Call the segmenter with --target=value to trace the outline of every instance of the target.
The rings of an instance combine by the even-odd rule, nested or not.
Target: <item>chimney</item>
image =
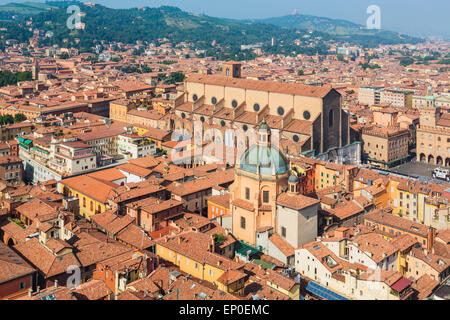
[[[28,297],[32,297],[32,292],[33,294],[32,288],[29,288],[28,293]]]
[[[58,288],[58,280],[55,280],[54,287],[57,288]]]
[[[36,293],[40,293],[40,286],[37,286]]]

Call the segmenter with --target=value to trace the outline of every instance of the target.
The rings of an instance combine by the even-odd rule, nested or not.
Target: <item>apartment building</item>
[[[17,186],[23,183],[23,161],[19,157],[6,155],[0,157],[0,180],[5,182],[9,186]]]
[[[387,104],[389,104],[394,107],[409,108],[413,107],[412,106],[412,102],[413,92],[411,91],[399,89],[385,89],[380,92],[380,103]]]
[[[412,236],[415,240],[419,242],[422,247],[431,250],[432,247],[435,241],[436,233],[435,229],[413,221],[399,217],[390,213],[379,211],[375,211],[364,215],[364,225],[375,228],[387,239],[391,239],[395,237],[406,233]]]
[[[363,148],[363,155],[369,163],[385,168],[395,166],[406,161],[409,156],[409,130],[396,127],[383,127],[373,126],[371,127],[363,128],[362,132]]]
[[[53,159],[49,161],[49,167],[59,172],[64,172],[70,175],[92,170],[97,168],[96,155],[92,153],[92,148],[88,145],[83,142],[77,141],[70,142],[64,142],[59,144],[56,148]]]
[[[358,101],[360,104],[364,104],[370,106],[376,105],[380,104],[380,92],[381,88],[379,87],[360,87],[358,90]]]
[[[94,132],[88,132],[78,135],[78,139],[83,142],[92,147],[92,151],[95,155],[99,156],[106,155],[113,156],[117,156],[118,152],[118,136],[128,131],[128,128],[111,128],[111,129],[92,131]]]
[[[145,157],[148,155],[154,155],[156,152],[156,145],[151,139],[134,134],[119,134],[117,140],[118,138],[118,154],[125,156],[128,159],[135,159]]]
[[[363,300],[402,300],[409,299],[413,296],[414,292],[411,288],[412,281],[405,278],[397,271],[389,270],[371,269],[357,263],[350,263],[342,259],[320,241],[313,241],[295,250],[295,268],[308,282],[306,289],[307,293],[319,299],[348,300],[348,299]]]

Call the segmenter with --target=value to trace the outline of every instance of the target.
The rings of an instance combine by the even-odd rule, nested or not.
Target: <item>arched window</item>
[[[268,203],[269,201],[269,191],[265,190],[263,192],[263,203]]]
[[[329,112],[328,120],[329,126],[330,127],[334,126],[333,125],[333,112],[332,108]]]

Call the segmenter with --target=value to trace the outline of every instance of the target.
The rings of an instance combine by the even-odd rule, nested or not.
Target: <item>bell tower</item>
[[[267,124],[265,118],[264,118],[261,123],[261,124],[258,128],[257,134],[258,138],[258,145],[268,147],[270,147],[271,142],[271,132],[270,128]]]
[[[33,58],[33,59],[32,76],[33,80],[38,80],[39,71],[39,67],[38,60],[35,58]]]
[[[420,125],[422,126],[435,127],[440,117],[440,107],[429,106],[425,107],[425,106],[419,108],[420,116]]]
[[[229,61],[222,63],[222,70],[223,76],[233,78],[240,78],[241,76],[241,63],[237,62]]]
[[[299,180],[297,176],[293,173],[290,174],[288,181],[288,193],[291,195],[295,195],[299,194],[299,185],[298,187]]]

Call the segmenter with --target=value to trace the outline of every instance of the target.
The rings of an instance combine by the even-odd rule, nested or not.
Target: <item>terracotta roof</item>
[[[99,201],[102,203],[107,203],[108,196],[111,192],[113,190],[119,186],[108,181],[95,178],[88,175],[82,175],[62,180],[60,183],[69,187],[91,198]]]
[[[113,181],[126,178],[126,177],[121,171],[116,168],[111,168],[103,170],[102,170],[87,174],[91,177],[107,181],[113,182]]]
[[[255,211],[254,205],[250,202],[242,199],[235,199],[232,201],[232,205],[234,205],[252,212]]]
[[[226,194],[222,195],[217,195],[211,196],[207,198],[208,201],[214,204],[216,204],[225,208],[230,208],[230,194]]]
[[[112,292],[103,280],[91,280],[84,283],[77,287],[73,292],[77,300],[99,300],[103,299],[112,294]]]
[[[275,233],[269,237],[269,241],[270,241],[287,257],[293,256],[295,253],[295,251],[293,247],[284,239],[279,235]]]
[[[156,167],[159,163],[160,162],[151,155],[146,155],[148,156],[140,158],[129,160],[128,163],[144,168],[149,169]]]
[[[145,178],[149,176],[152,172],[152,170],[147,169],[133,164],[131,163],[125,163],[127,164],[123,164],[116,167],[119,170],[133,174],[140,177]]]
[[[403,251],[415,245],[415,244],[419,242],[410,235],[405,233],[396,237],[391,240],[391,244],[396,247],[399,251]]]
[[[72,252],[59,257],[55,255],[43,246],[39,242],[37,238],[33,238],[26,242],[13,247],[32,264],[42,272],[46,278],[48,278],[64,273],[68,270],[70,266],[80,266],[78,260]]]
[[[418,290],[418,300],[421,300],[426,298],[430,296],[437,287],[438,287],[439,283],[438,281],[432,279],[428,274],[424,274],[412,284],[412,286],[417,292]]]
[[[438,272],[440,273],[444,271],[449,268],[450,264],[450,259],[432,253],[419,248],[414,248],[410,251],[409,255],[410,255],[418,259],[419,259],[430,266]]]
[[[425,237],[428,235],[429,229],[430,227],[424,225],[404,218],[399,217],[389,213],[384,213],[379,210],[368,213],[364,217],[364,219],[372,221],[389,226],[395,227],[401,230],[415,234]]]
[[[134,224],[130,224],[116,235],[117,239],[127,244],[129,244],[136,248],[143,250],[148,248],[152,246],[153,242],[149,236],[145,233],[143,229]]]
[[[216,281],[225,285],[229,285],[238,281],[245,278],[246,276],[246,274],[242,272],[234,270],[228,270],[222,274]]]
[[[8,247],[4,244],[6,243],[0,242],[0,283],[4,283],[29,274],[35,272],[35,269],[19,256],[15,251]]]
[[[281,193],[277,198],[277,204],[288,207],[292,209],[299,210],[306,208],[319,203],[320,201],[316,199],[312,198],[299,194],[290,194],[286,192],[285,193]]]
[[[369,257],[374,261],[378,263],[382,261],[387,257],[392,255],[399,250],[398,248],[385,239],[379,235],[375,233],[370,233],[366,234],[360,234],[353,238],[353,243],[357,245],[358,249],[363,252],[367,252]]]
[[[184,82],[193,82],[205,84],[239,88],[245,88],[249,90],[266,91],[277,93],[292,94],[303,96],[307,96],[319,98],[323,98],[331,91],[331,87],[323,87],[311,86],[289,83],[284,83],[272,81],[265,81],[251,80],[239,78],[233,78],[213,75],[191,74]]]
[[[23,215],[32,221],[33,219],[45,216],[47,216],[48,220],[56,218],[58,214],[54,207],[50,206],[49,204],[45,202],[40,199],[33,199],[28,202],[23,204],[16,208],[16,210],[18,213]]]
[[[83,267],[91,266],[102,261],[124,253],[133,251],[133,249],[107,237],[106,235],[100,232],[96,231],[85,232],[83,231],[77,235],[78,239],[73,244],[74,250],[79,261]]]

